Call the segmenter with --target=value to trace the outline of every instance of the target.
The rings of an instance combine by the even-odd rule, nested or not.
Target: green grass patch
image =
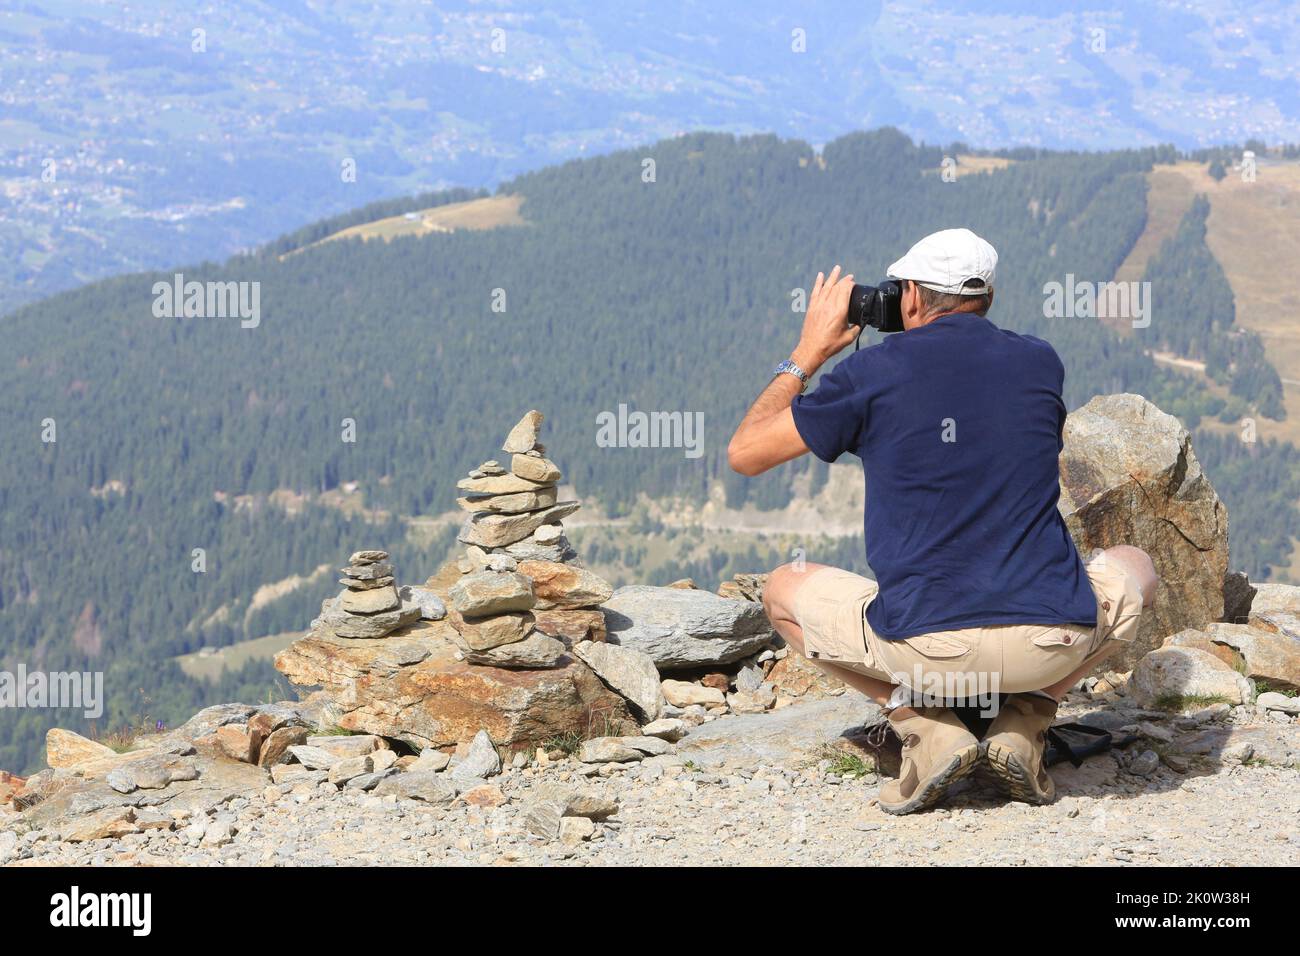
[[[1293,698],[1300,695],[1300,689],[1291,686],[1266,679],[1255,679],[1253,682],[1257,696],[1265,692],[1278,693],[1284,696]]]
[[[1223,695],[1183,695],[1170,693],[1162,695],[1156,699],[1154,706],[1158,709],[1173,713],[1178,712],[1184,712],[1192,709],[1205,707],[1220,703],[1232,705],[1232,701]]]
[[[544,748],[547,752],[558,751],[567,756],[571,756],[579,750],[584,740],[583,736],[574,730],[550,738],[544,743]]]
[[[830,761],[827,772],[843,778],[854,779],[864,776],[875,771],[874,763],[858,754],[849,752],[829,745],[823,749],[821,759]]]

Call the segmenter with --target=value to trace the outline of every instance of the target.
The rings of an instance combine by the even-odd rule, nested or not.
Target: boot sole
[[[984,758],[981,764],[980,778],[991,783],[1014,800],[1035,805],[1047,805],[1054,801],[1056,795],[1041,792],[1014,749],[994,743],[984,742],[981,746]]]
[[[972,744],[953,753],[945,767],[922,783],[908,800],[895,805],[880,804],[881,809],[890,814],[901,815],[927,809],[938,801],[952,784],[970,775],[979,764],[980,744]]]

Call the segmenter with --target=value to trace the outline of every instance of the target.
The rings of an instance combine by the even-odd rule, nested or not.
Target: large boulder
[[[344,729],[399,739],[417,747],[447,747],[471,740],[483,729],[498,746],[514,749],[539,745],[567,733],[587,734],[591,728],[634,723],[622,698],[609,690],[583,661],[564,655],[551,668],[522,670],[472,664],[462,660],[449,621],[422,621],[382,639],[365,642],[347,641],[319,631],[296,642],[277,656],[275,665],[293,684],[321,686],[330,703],[332,721]]]
[[[1068,416],[1064,430],[1064,448],[1060,458],[1061,490],[1060,510],[1083,557],[1116,544],[1135,545],[1150,554],[1161,580],[1153,608],[1144,611],[1136,640],[1114,660],[1120,669],[1132,666],[1167,637],[1186,628],[1200,628],[1223,617],[1223,587],[1228,565],[1228,513],[1196,460],[1187,428],[1138,394],[1099,396]]]
[[[1169,644],[1146,655],[1134,669],[1128,686],[1135,699],[1144,706],[1176,706],[1183,703],[1200,703],[1220,701],[1233,705],[1248,703],[1253,700],[1253,687],[1250,681],[1214,654],[1195,646],[1183,646],[1175,636]]]
[[[633,648],[648,656],[660,670],[730,663],[757,652],[772,640],[774,632],[760,604],[742,600],[731,600],[700,590],[647,586],[629,586],[618,589],[604,606],[608,643]]]

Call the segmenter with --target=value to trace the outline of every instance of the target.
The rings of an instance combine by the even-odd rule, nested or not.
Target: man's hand
[[[810,297],[799,344],[792,355],[792,360],[811,377],[824,363],[857,338],[860,329],[847,323],[848,304],[854,283],[853,274],[840,276],[840,266],[836,265],[828,277],[819,272]]]

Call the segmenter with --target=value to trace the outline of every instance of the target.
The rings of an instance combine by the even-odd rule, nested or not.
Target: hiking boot
[[[985,758],[982,764],[981,775],[1015,800],[1038,805],[1050,804],[1055,798],[1055,785],[1044,764],[1046,732],[1057,714],[1058,703],[1040,695],[1013,694],[1006,699],[981,746]]]
[[[881,788],[879,798],[881,808],[888,813],[905,814],[930,807],[944,795],[951,784],[967,776],[977,765],[980,748],[977,740],[950,709],[934,707],[918,708],[902,707],[890,712],[889,723],[902,742],[901,765],[898,779],[886,782]]]

